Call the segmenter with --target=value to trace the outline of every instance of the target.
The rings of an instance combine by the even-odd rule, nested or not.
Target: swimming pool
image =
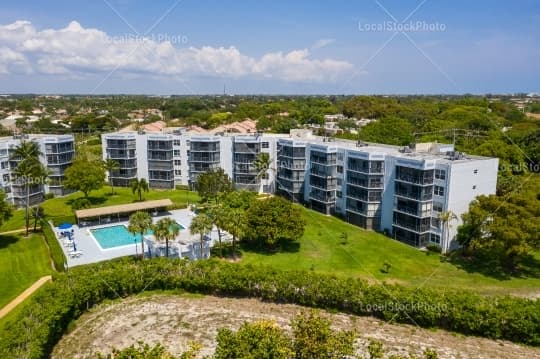
[[[115,225],[117,226],[103,227],[105,228],[92,229],[91,232],[94,237],[102,249],[109,249],[117,247],[141,243],[141,235],[139,234],[134,235],[127,230],[126,226],[122,225]],[[146,231],[145,235],[153,235],[153,231],[150,229]],[[180,231],[181,230],[186,228],[178,223],[176,223]]]
[[[106,249],[133,244],[141,244],[141,235],[139,234],[134,235],[128,231],[124,225],[117,225],[115,226],[107,227],[95,229],[92,229],[91,232],[98,243],[102,249]]]

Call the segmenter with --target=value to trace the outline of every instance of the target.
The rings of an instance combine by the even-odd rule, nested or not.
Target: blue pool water
[[[96,229],[91,230],[93,235],[103,249],[107,249],[136,243],[140,245],[141,239],[141,235],[139,234],[134,235],[128,231],[126,227],[122,225],[115,226]]]
[[[124,225],[115,225],[117,226],[106,227],[104,228],[92,229],[91,232],[101,247],[101,248],[106,249],[133,244],[135,243],[140,244],[141,242],[141,235],[139,234],[134,235],[128,231]],[[153,235],[153,230],[148,230],[145,235]],[[185,229],[185,227],[177,223],[180,230]]]

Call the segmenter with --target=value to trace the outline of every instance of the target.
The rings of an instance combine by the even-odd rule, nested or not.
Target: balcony
[[[135,140],[128,141],[126,140],[107,140],[107,144],[106,145],[107,149],[131,150],[135,150],[136,149],[136,145]]]
[[[424,186],[432,185],[434,178],[434,170],[421,170],[400,166],[396,166],[396,173],[395,177],[396,181],[399,181],[412,184]]]
[[[397,211],[406,214],[421,218],[428,217],[432,216],[431,215],[431,210],[427,211],[418,211],[418,209],[413,207],[405,206],[399,206],[399,205],[394,208],[394,211]]]
[[[336,198],[334,194],[323,194],[315,192],[310,192],[309,197],[310,199],[325,203],[334,203]]]
[[[395,193],[396,196],[399,196],[404,198],[413,200],[418,201],[431,201],[433,196],[431,192],[420,192],[412,191],[404,189],[400,189],[396,188]]]

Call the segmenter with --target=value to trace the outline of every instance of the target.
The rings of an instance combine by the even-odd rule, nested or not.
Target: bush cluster
[[[345,278],[308,271],[283,271],[268,267],[243,265],[212,260],[192,262],[181,260],[158,259],[142,261],[123,259],[77,267],[68,272],[56,275],[52,284],[47,285],[35,295],[14,320],[5,324],[0,333],[0,357],[10,358],[15,357],[38,358],[47,357],[55,344],[66,330],[68,324],[90,308],[106,299],[117,299],[147,290],[167,290],[180,289],[196,293],[244,297],[253,297],[279,303],[293,303],[308,307],[331,309],[359,315],[368,315],[383,319],[430,328],[440,328],[468,335],[474,335],[497,339],[505,339],[540,347],[540,301],[510,297],[486,297],[462,291],[446,291],[423,288],[415,290],[396,285],[371,285],[364,281],[352,278]]]
[[[49,223],[45,220],[41,220],[41,225],[42,231],[44,238],[48,245],[55,269],[59,272],[64,272],[65,268],[66,259],[62,249]]]

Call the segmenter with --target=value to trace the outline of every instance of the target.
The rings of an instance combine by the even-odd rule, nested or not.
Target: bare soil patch
[[[294,316],[307,308],[294,305],[268,303],[253,299],[224,298],[209,296],[201,297],[195,296],[154,294],[146,297],[134,297],[109,304],[104,304],[83,315],[76,323],[73,330],[62,338],[53,351],[52,358],[95,358],[96,352],[109,353],[113,347],[122,348],[142,340],[150,344],[161,343],[173,354],[177,354],[188,348],[189,341],[197,341],[203,345],[201,356],[213,354],[215,346],[215,339],[218,328],[225,327],[236,329],[243,323],[263,319],[273,320],[285,329],[290,330],[289,323]],[[528,347],[505,341],[497,341],[473,337],[466,337],[439,330],[425,330],[412,325],[389,324],[373,318],[321,312],[331,320],[335,328],[348,329],[356,329],[359,335],[357,342],[358,353],[366,355],[364,351],[370,338],[381,340],[384,344],[388,355],[413,353],[420,355],[425,348],[434,348],[438,353],[440,358],[540,358],[540,349]]]

